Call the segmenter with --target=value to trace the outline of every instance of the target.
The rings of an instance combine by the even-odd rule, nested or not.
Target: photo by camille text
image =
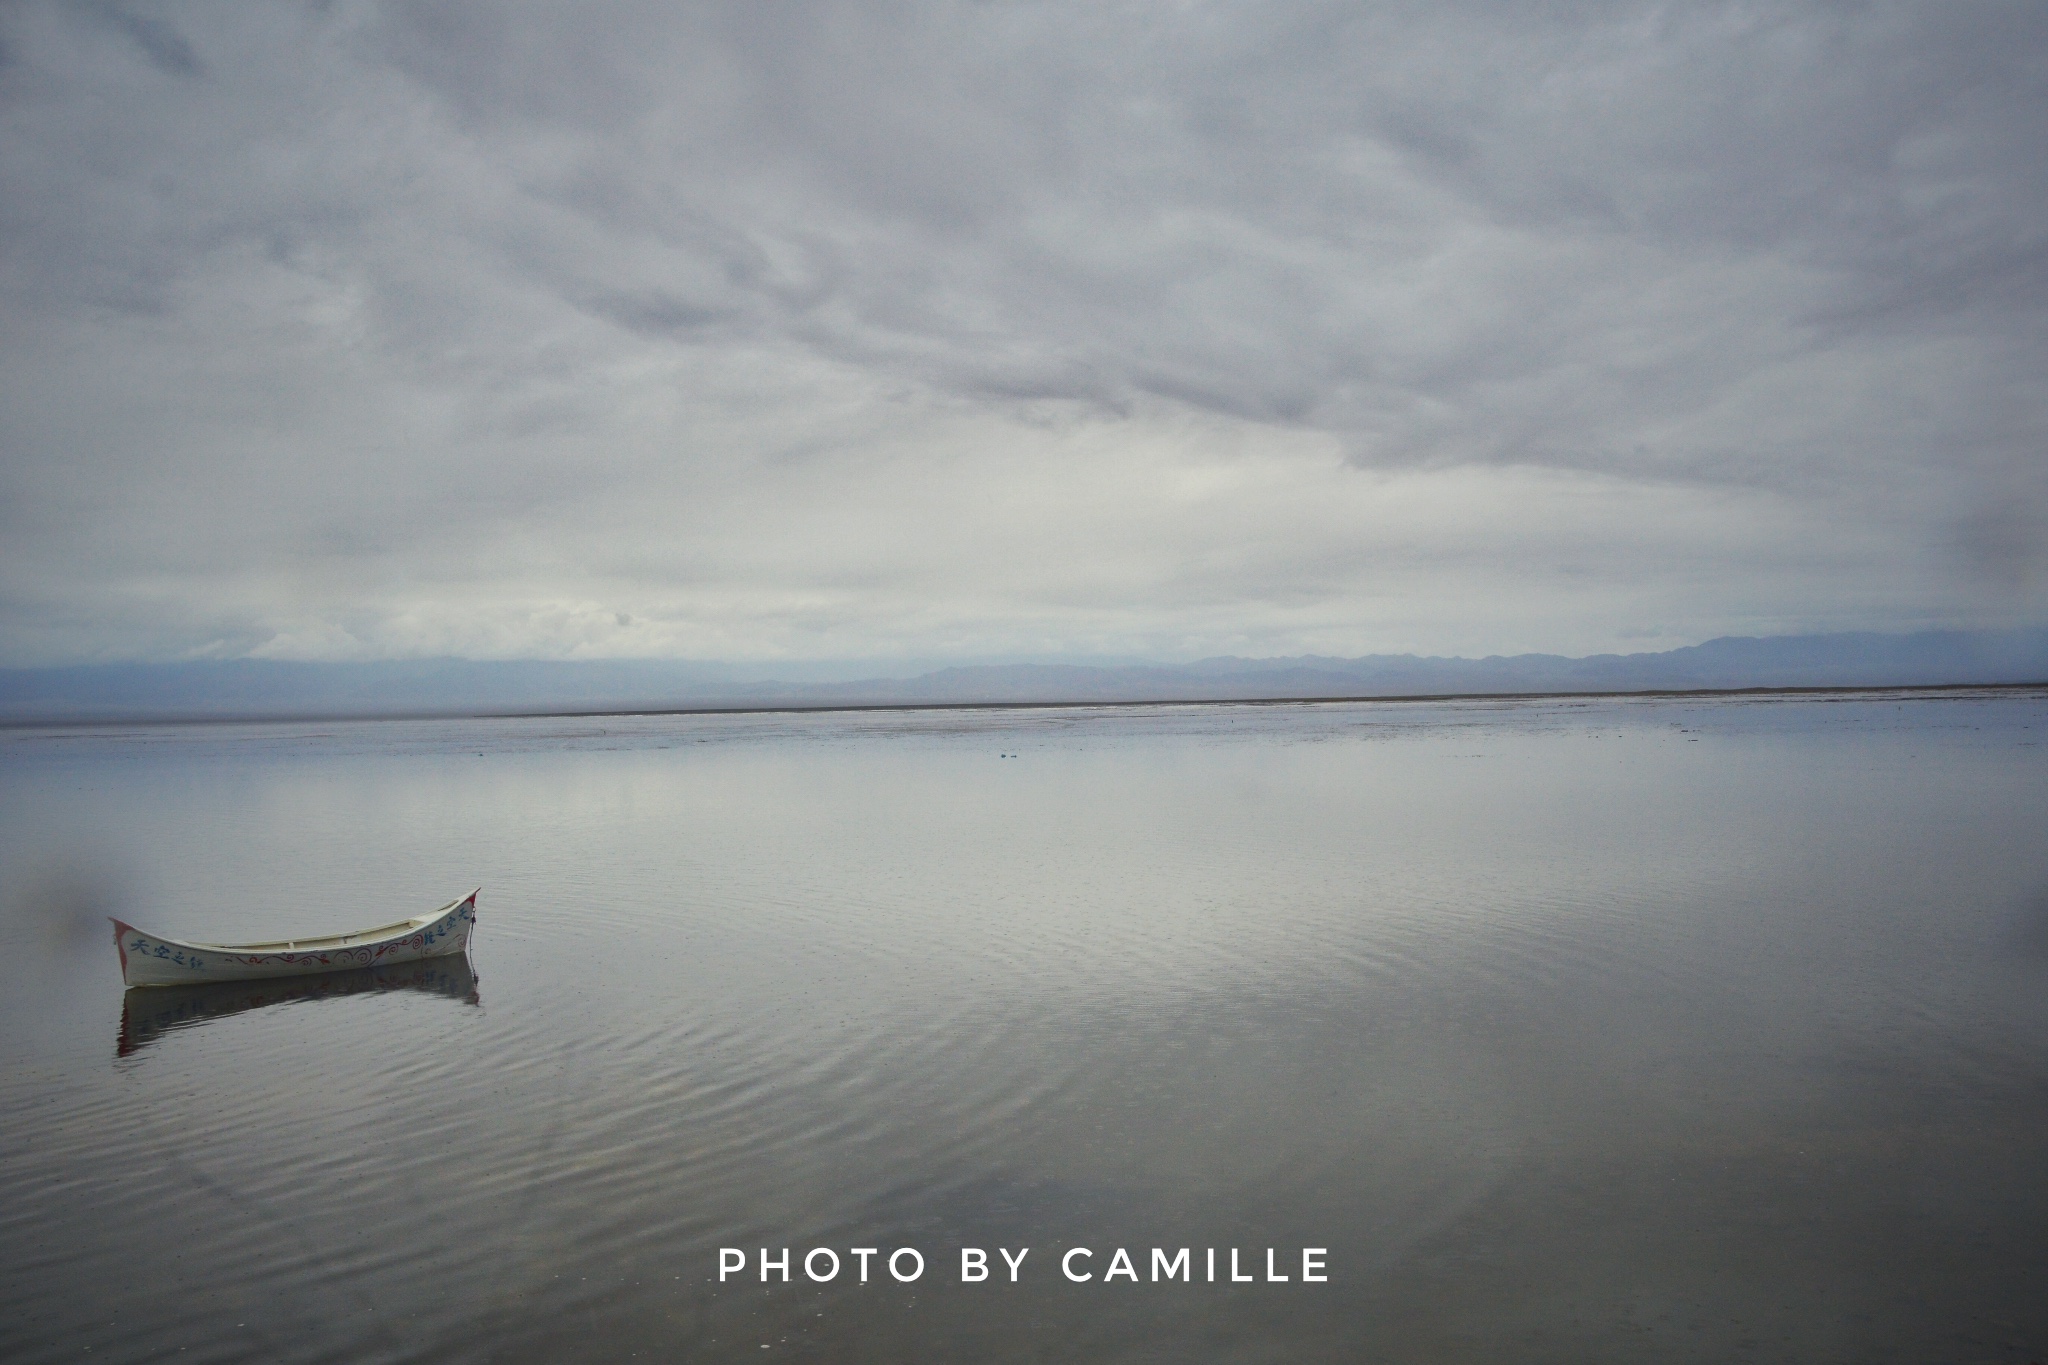
[[[1093,1248],[1077,1245],[1059,1255],[1059,1272],[1067,1282],[1107,1284],[1118,1279],[1200,1283],[1327,1284],[1327,1247],[1302,1247],[1297,1253],[1264,1247],[1263,1267],[1256,1253],[1235,1248],[1201,1248],[1198,1260],[1194,1248],[1149,1248],[1149,1276],[1142,1276],[1127,1247],[1116,1247],[1104,1265]],[[799,1263],[801,1273],[817,1284],[835,1281],[844,1269],[862,1284],[881,1277],[872,1264],[883,1251],[875,1247],[848,1247],[845,1259],[832,1247],[815,1247],[804,1253]],[[790,1248],[760,1248],[753,1259],[740,1247],[719,1248],[718,1279],[721,1284],[736,1275],[748,1279],[753,1271],[761,1282],[791,1282],[793,1254]],[[883,1263],[890,1278],[899,1283],[913,1283],[924,1277],[928,1259],[914,1246],[891,1249]],[[982,1247],[959,1247],[957,1283],[983,1283],[992,1279],[989,1252]],[[1007,1282],[1018,1283],[1031,1248],[998,1248],[998,1272],[1007,1267]]]

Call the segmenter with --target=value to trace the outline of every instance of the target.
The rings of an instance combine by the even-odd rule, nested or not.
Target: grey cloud
[[[2048,531],[2021,511],[2000,509],[1966,521],[1960,529],[1959,542],[1978,570],[1988,576],[2019,586],[2040,569],[2048,543]]]
[[[0,327],[12,354],[3,488],[26,516],[142,580],[152,564],[214,564],[282,598],[325,582],[325,562],[383,563],[387,586],[469,572],[404,556],[441,519],[565,572],[615,556],[699,585],[720,570],[590,529],[619,506],[728,504],[770,541],[780,532],[760,469],[844,464],[859,496],[914,506],[933,469],[968,457],[1065,467],[1044,446],[1097,423],[1111,465],[1197,430],[1253,478],[1308,478],[1307,440],[1369,479],[1411,471],[1550,471],[1667,505],[1668,489],[1837,527],[1803,625],[1876,624],[1852,589],[1867,543],[1897,541],[1900,567],[1889,590],[1913,619],[2038,611],[2048,394],[2040,384],[2048,293],[2048,17],[2037,6],[1122,4],[473,4],[344,0],[314,9],[17,5],[0,16]],[[1364,571],[1337,534],[1224,580],[1175,540],[1041,594],[1062,609],[1121,573],[1216,603],[1333,601]],[[10,561],[62,619],[64,548],[42,548]],[[837,527],[844,555],[811,589],[870,583],[861,531]],[[1512,575],[1516,550],[1411,549]],[[589,607],[595,621],[662,619],[641,603]],[[1711,630],[1746,630],[1770,613],[1731,605]],[[143,489],[191,528],[139,520]],[[261,603],[218,607],[207,620],[263,620]]]
[[[598,294],[585,300],[584,307],[632,332],[658,336],[695,332],[729,318],[731,310],[697,305],[658,288],[641,291]]]
[[[126,34],[157,69],[173,76],[192,77],[203,75],[205,69],[190,45],[176,27],[160,18],[110,7],[101,11],[110,22]]]
[[[773,233],[806,267],[802,285],[759,269],[760,250],[726,274],[755,285],[757,308],[825,350],[869,362],[894,346],[899,363],[935,383],[964,370],[958,356],[1021,346],[1125,384],[1235,414],[1356,426],[1360,396],[1337,383],[1310,397],[1297,391],[1335,356],[1408,382],[1462,381],[1474,366],[1543,365],[1554,344],[1541,298],[1505,299],[1492,336],[1461,338],[1417,367],[1373,344],[1406,319],[1301,308],[1326,279],[1409,264],[1459,210],[1504,233],[1587,230],[1694,249],[1703,239],[1733,253],[1782,250],[1839,271],[1851,243],[1872,278],[1817,281],[1816,317],[1904,305],[1885,235],[1835,220],[1856,212],[1899,234],[1897,147],[1968,103],[1955,90],[2013,80],[2009,62],[1983,61],[2025,37],[1977,21],[1936,44],[1865,15],[1620,12],[1502,32],[1498,14],[1444,12],[1430,24],[1301,7],[1209,13],[1184,29],[1121,11],[1098,17],[1076,41],[1069,12],[1015,11],[976,27],[951,6],[912,12],[823,6],[715,11],[671,25],[655,12],[618,8],[572,27],[469,12],[461,27],[411,10],[391,51],[485,138],[540,122],[631,145],[647,110],[694,112],[692,86],[722,92],[704,121],[718,140],[683,133],[670,211],[718,223],[732,241]],[[1331,151],[1378,136],[1404,149],[1406,171],[1456,197],[1389,256],[1358,244],[1356,225],[1415,216],[1386,210],[1406,188],[1332,173]],[[1074,211],[1074,228],[1112,242],[1178,213],[1209,228],[1154,241],[1141,259],[1089,263],[1086,245],[1047,237],[1031,216],[1045,205]],[[618,49],[688,53],[674,73],[592,55],[593,36],[610,33]],[[918,364],[919,341],[941,341],[956,357],[939,372]],[[773,218],[757,215],[762,184],[799,197]],[[843,311],[833,327],[814,321],[827,298]],[[983,394],[1008,382],[1000,375],[965,385]],[[1116,58],[1090,62],[1089,39]]]

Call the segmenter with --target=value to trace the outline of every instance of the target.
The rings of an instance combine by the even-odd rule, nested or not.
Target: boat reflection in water
[[[168,1033],[265,1007],[369,993],[404,991],[443,996],[471,1005],[480,1004],[476,977],[465,955],[451,955],[386,966],[324,973],[317,975],[167,987],[131,988],[125,992],[116,1056],[129,1057]]]

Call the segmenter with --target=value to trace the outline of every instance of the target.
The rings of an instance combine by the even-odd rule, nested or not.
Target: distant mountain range
[[[1855,687],[2048,682],[2048,629],[1997,632],[1845,633],[1765,638],[1727,637],[1664,652],[1573,657],[1533,654],[1475,659],[1394,655],[1252,659],[1221,657],[1180,665],[1091,666],[1027,664],[950,667],[912,677],[823,683],[751,680],[733,666],[677,661],[476,661],[441,659],[356,663],[304,663],[255,659],[0,670],[0,720],[18,724],[45,721],[656,710],[737,707],[1168,701],[1654,691],[1794,687]]]

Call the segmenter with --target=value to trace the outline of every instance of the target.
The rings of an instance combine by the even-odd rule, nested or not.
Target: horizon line
[[[2025,682],[1667,688],[1599,690],[1190,698],[833,703],[684,707],[620,707],[566,710],[426,710],[379,712],[285,712],[230,714],[139,714],[126,716],[18,718],[0,717],[0,730],[97,729],[125,726],[171,727],[176,726],[462,720],[589,719],[647,717],[1023,710],[1086,710],[1176,707],[1267,706],[1470,701],[1538,701],[1542,700],[1773,697],[2048,691],[2048,678]]]

